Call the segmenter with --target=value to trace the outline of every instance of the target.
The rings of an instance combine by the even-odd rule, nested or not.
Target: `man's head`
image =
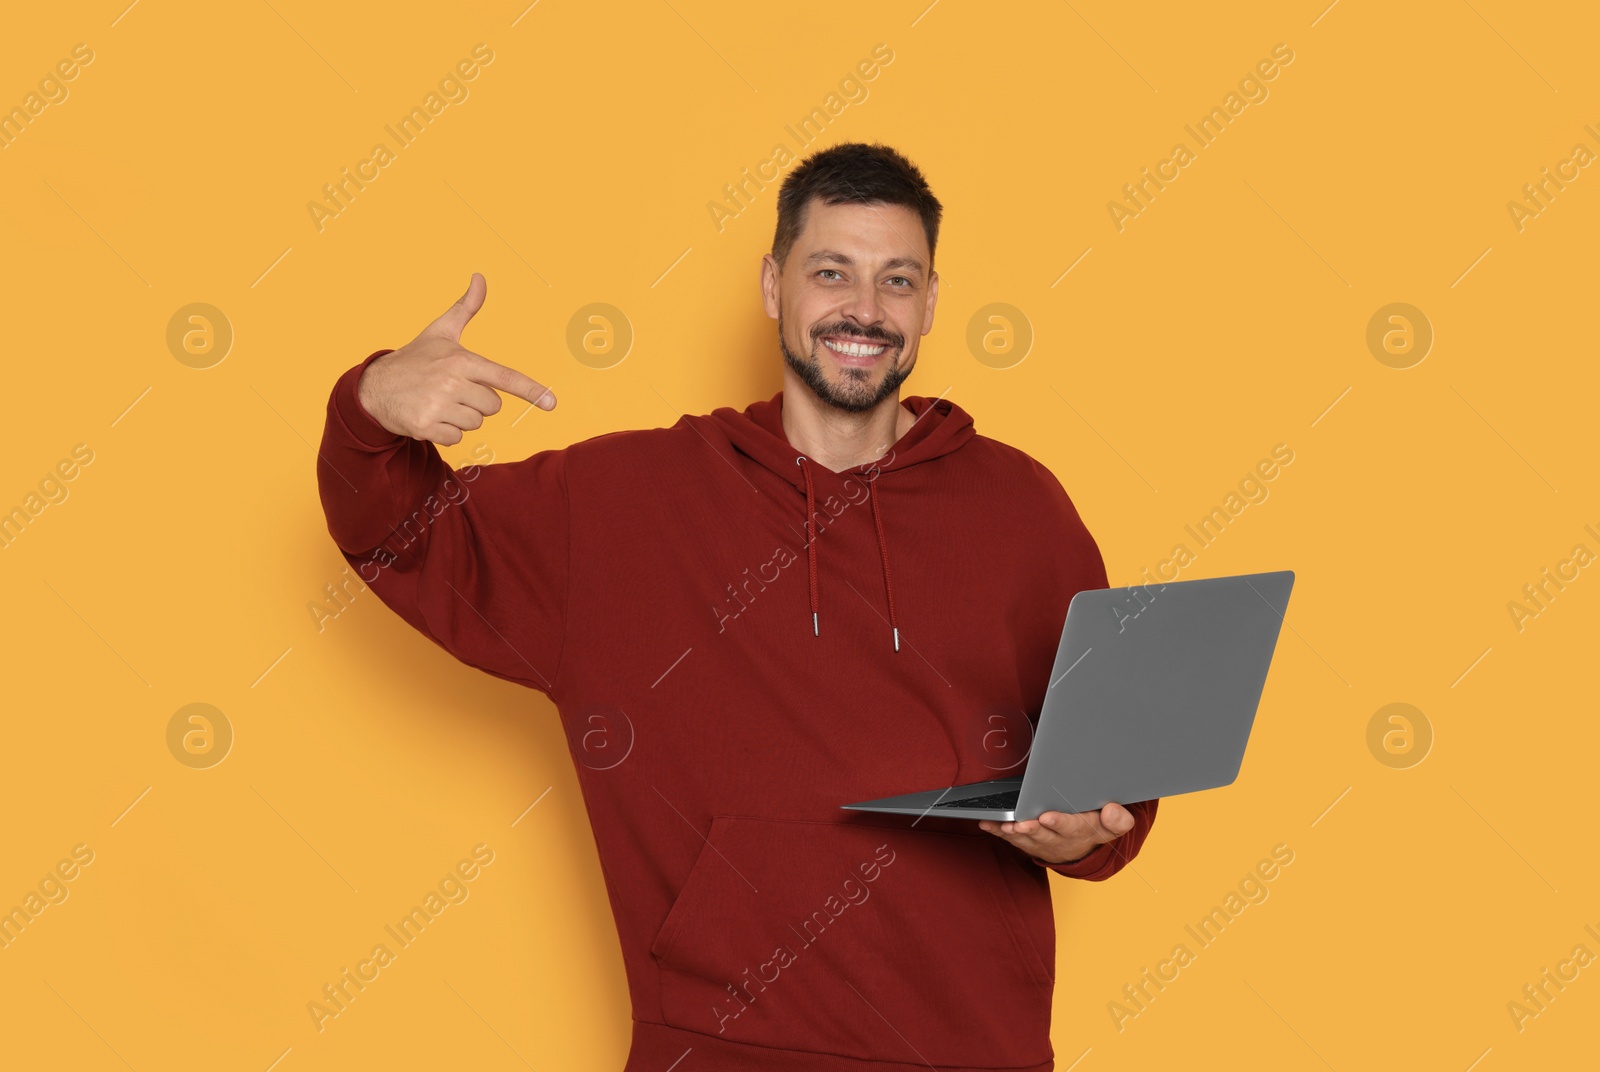
[[[762,259],[762,288],[767,314],[778,320],[780,347],[789,370],[825,404],[850,413],[866,412],[894,394],[915,365],[919,337],[931,330],[938,280],[932,265],[942,210],[917,167],[888,146],[847,143],[822,150],[805,160],[785,180],[778,196],[778,218],[772,252]]]

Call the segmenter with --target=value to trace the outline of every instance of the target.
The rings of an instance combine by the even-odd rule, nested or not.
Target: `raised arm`
[[[525,375],[463,348],[460,333],[485,301],[486,281],[475,272],[465,295],[399,350],[379,350],[342,375],[331,392],[317,467],[319,491],[330,534],[351,566],[388,607],[463,662],[549,694],[559,671],[566,615],[569,513],[564,450],[546,450],[519,461],[452,469],[434,444],[454,445],[501,408],[500,390],[548,410],[556,405],[553,392]]]

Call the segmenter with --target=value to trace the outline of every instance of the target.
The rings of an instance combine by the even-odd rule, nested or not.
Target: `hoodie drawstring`
[[[806,489],[806,523],[808,566],[808,576],[814,635],[819,637],[819,583],[816,565],[816,546],[814,526],[814,487],[811,471],[802,455],[795,460],[802,470]]]
[[[888,610],[895,651],[899,651],[899,637],[895,613],[895,607],[890,579],[889,562],[885,536],[879,508],[879,498],[878,489],[869,486],[869,493],[882,563]]]
[[[820,636],[819,593],[819,576],[817,571],[814,484],[807,457],[797,456],[796,463],[802,469],[806,492],[806,522],[808,573],[814,636]],[[879,506],[879,497],[869,483],[868,489],[877,541],[880,553],[894,652],[901,649],[891,582],[886,539]]]

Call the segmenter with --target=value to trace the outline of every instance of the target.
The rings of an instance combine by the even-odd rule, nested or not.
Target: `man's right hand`
[[[358,399],[367,412],[390,432],[443,445],[459,444],[465,431],[480,427],[485,417],[498,412],[502,404],[497,390],[512,394],[546,410],[554,409],[557,400],[549,389],[520,372],[465,349],[459,341],[464,327],[485,302],[486,282],[481,274],[473,273],[467,293],[409,343],[369,364],[358,383]]]

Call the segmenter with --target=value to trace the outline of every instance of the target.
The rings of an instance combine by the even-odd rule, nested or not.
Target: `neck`
[[[809,388],[786,369],[781,422],[789,443],[801,453],[836,473],[878,460],[909,430],[916,417],[900,403],[897,391],[870,410],[858,413],[846,412],[824,404]]]

